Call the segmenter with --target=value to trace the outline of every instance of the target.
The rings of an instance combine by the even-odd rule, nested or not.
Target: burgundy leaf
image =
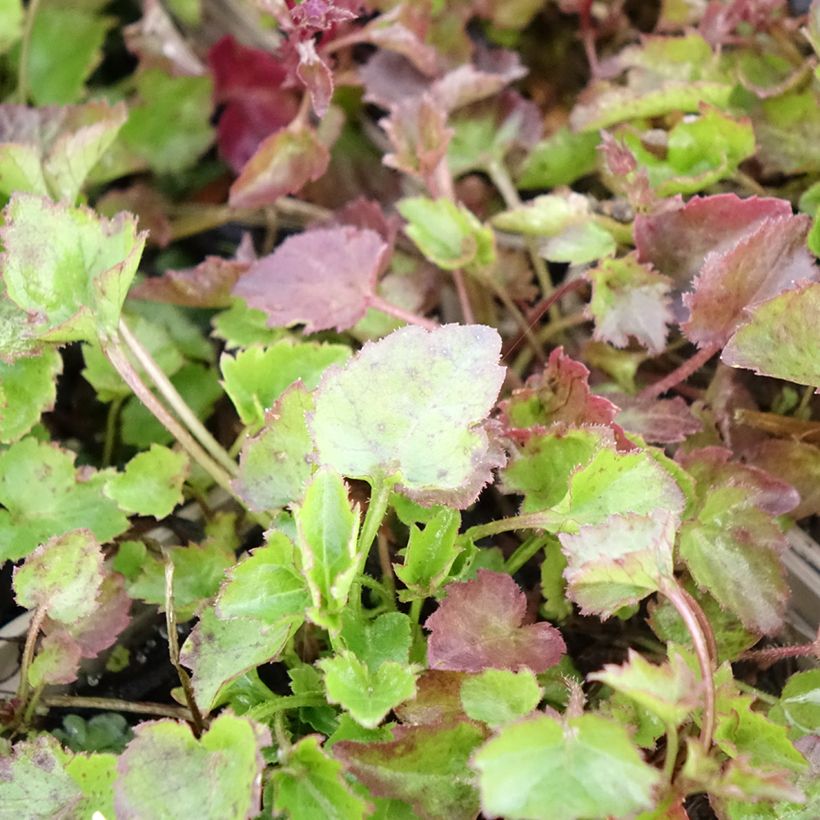
[[[262,50],[245,47],[228,35],[213,44],[208,54],[208,61],[214,80],[214,100],[225,106],[217,125],[217,140],[220,153],[235,172],[239,173],[265,138],[284,127],[293,120],[298,110],[299,96],[294,90],[283,88],[289,72],[274,56]]]
[[[557,629],[545,622],[523,625],[526,609],[526,596],[509,575],[481,569],[475,580],[448,585],[447,596],[436,611],[427,620],[424,627],[430,631],[428,643],[428,663],[431,668],[456,671],[479,672],[488,668],[517,669],[526,665],[537,673],[543,672],[558,662],[567,649]]]
[[[685,441],[689,436],[702,431],[702,424],[692,413],[689,407],[680,396],[669,399],[642,399],[624,394],[609,394],[620,408],[615,420],[627,431],[639,435],[649,443],[660,444],[675,443]]]
[[[285,327],[304,323],[306,333],[335,328],[340,331],[350,328],[364,316],[375,288],[378,275],[385,265],[389,248],[375,232],[351,227],[340,227],[307,231],[288,238],[271,254],[258,260],[236,284],[232,293],[245,299],[249,305],[267,313],[269,327]]]
[[[673,200],[672,207],[651,215],[637,215],[635,222],[635,240],[640,262],[650,263],[663,274],[670,277],[678,288],[685,289],[700,270],[708,254],[724,252],[734,247],[740,238],[754,230],[765,219],[792,216],[791,204],[783,199],[753,197],[742,199],[733,194],[721,194],[707,197],[693,197],[684,205],[680,198]]]
[[[689,308],[690,318],[681,328],[687,337],[700,346],[725,343],[746,317],[745,310],[795,286],[799,282],[817,280],[818,269],[804,243],[811,223],[810,217],[789,215],[765,220],[725,252],[708,254],[694,285],[694,292],[684,295],[684,304]]]
[[[326,171],[330,158],[328,150],[310,127],[282,129],[264,140],[231,186],[229,202],[232,207],[254,208],[272,204],[281,196],[296,192],[309,182],[317,179]]]

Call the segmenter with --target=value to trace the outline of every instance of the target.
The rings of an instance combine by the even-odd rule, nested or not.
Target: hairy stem
[[[721,348],[720,343],[713,343],[700,349],[691,357],[684,362],[665,377],[645,388],[639,394],[639,399],[653,399],[662,395],[680,383],[686,380],[710,360]]]
[[[505,563],[503,570],[511,575],[515,573],[540,551],[544,544],[543,538],[539,535],[533,535],[524,540],[509,557]]]
[[[185,669],[181,666],[179,658],[179,648],[173,590],[174,565],[168,553],[163,550],[165,563],[165,610],[169,657],[172,665],[175,669],[179,678],[192,719],[195,733],[199,737],[204,727],[204,720],[196,702],[190,677]]]
[[[520,330],[519,338],[525,337],[539,362],[545,362],[546,358],[543,347],[534,330],[534,323],[528,321],[504,287],[490,275],[484,279],[489,287],[510,313],[518,325]]]
[[[38,637],[47,611],[45,606],[41,604],[34,610],[28,629],[21,660],[17,696],[23,705],[26,700],[29,686],[28,679],[28,672],[34,657]]]
[[[371,547],[377,535],[386,513],[392,487],[391,482],[383,480],[374,480],[371,489],[371,495],[368,507],[360,533],[357,545],[357,552],[359,556],[359,572],[363,568]]]
[[[291,695],[278,697],[274,700],[268,701],[251,708],[245,715],[257,721],[262,721],[286,710],[307,707],[314,707],[325,706],[327,702],[323,695]]]
[[[192,716],[187,709],[165,704],[146,702],[132,702],[113,698],[54,695],[42,698],[43,705],[53,708],[84,709],[91,709],[114,712],[123,712],[172,718],[192,722]]]
[[[119,331],[123,340],[137,361],[145,371],[158,390],[188,429],[206,450],[230,475],[235,476],[238,471],[236,463],[227,453],[200,421],[150,354],[130,330],[124,320],[120,319]]]
[[[563,521],[563,517],[549,510],[535,513],[523,514],[493,521],[486,524],[474,526],[465,531],[462,537],[473,542],[485,537],[509,531],[530,529],[547,530]]]
[[[661,592],[677,610],[691,636],[700,668],[704,691],[704,706],[700,738],[704,750],[708,751],[711,747],[716,720],[715,707],[716,696],[712,660],[710,656],[707,639],[698,616],[692,608],[684,591],[674,579],[670,579],[661,587]]]
[[[679,735],[676,725],[669,723],[666,727],[666,746],[663,773],[665,780],[671,783],[673,777],[679,749]]]
[[[188,454],[206,470],[216,483],[234,497],[236,497],[231,486],[231,476],[216,462],[208,454],[157,398],[145,384],[123,351],[116,342],[110,341],[103,344],[102,348],[108,360],[141,402],[174,437]]]

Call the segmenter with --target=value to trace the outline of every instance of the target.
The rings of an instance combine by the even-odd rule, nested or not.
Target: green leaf
[[[238,347],[246,347],[256,344],[271,345],[280,340],[287,332],[281,328],[269,328],[267,324],[267,316],[263,311],[249,307],[243,299],[236,297],[229,308],[218,313],[213,317],[214,335],[225,341],[227,349],[234,349]]]
[[[660,780],[660,773],[644,762],[625,729],[598,716],[587,714],[561,722],[545,715],[505,727],[476,753],[472,762],[481,774],[479,779],[483,812],[490,816],[526,817],[535,820],[573,820],[584,817],[625,816],[653,806],[652,792]]]
[[[310,596],[304,580],[295,563],[293,545],[285,535],[270,531],[266,546],[252,551],[250,555],[232,568],[220,591],[216,606],[218,617],[225,619],[240,617],[250,617],[269,624],[275,624],[283,619],[303,615],[310,603]]]
[[[201,421],[209,417],[217,400],[223,395],[216,374],[212,368],[198,363],[187,363],[170,380],[185,402]],[[173,442],[173,437],[134,396],[127,401],[121,414],[122,430],[122,439],[124,443],[143,449],[148,449],[153,443],[166,445]]]
[[[695,519],[685,522],[681,530],[679,552],[697,584],[738,617],[745,627],[759,634],[773,634],[781,628],[788,594],[780,553],[785,545],[784,535],[771,515],[756,507],[749,506],[746,488],[725,486],[710,489]]]
[[[233,618],[229,620],[219,620],[213,607],[206,607],[201,614],[200,620],[183,645],[180,656],[182,663],[193,671],[192,682],[197,702],[201,709],[206,712],[213,708],[222,687],[245,672],[271,660],[278,656],[300,624],[302,619],[283,621],[273,624],[250,618]]]
[[[791,676],[784,687],[777,704],[769,711],[768,718],[776,723],[787,726],[793,739],[816,733],[817,729],[820,725],[820,670],[815,669],[797,673]]]
[[[494,727],[509,723],[530,713],[535,709],[542,697],[542,691],[533,672],[525,667],[516,672],[498,669],[488,669],[477,675],[466,677],[461,687],[460,697],[465,712],[471,719],[484,722]]]
[[[209,77],[172,76],[154,67],[136,73],[135,80],[138,102],[130,107],[129,117],[120,134],[122,144],[146,161],[156,173],[163,174],[180,172],[193,166],[213,141],[213,129],[210,124],[212,109],[212,83]]]
[[[182,486],[188,474],[189,464],[187,456],[183,453],[174,451],[162,446],[153,444],[149,451],[140,453],[129,461],[124,471],[108,481],[104,489],[105,494],[117,502],[121,509],[129,513],[150,516],[161,519],[169,515],[182,500]]]
[[[484,422],[496,399],[505,371],[497,365],[501,338],[490,327],[449,325],[428,332],[417,327],[403,327],[378,342],[368,344],[342,369],[328,371],[316,393],[316,408],[311,422],[320,461],[347,476],[375,481],[397,479],[403,492],[418,501],[464,507],[472,503],[502,457],[496,445],[490,441]]]
[[[445,198],[434,200],[423,197],[414,197],[401,200],[397,205],[399,212],[409,223],[405,231],[429,261],[446,270],[454,270],[472,265],[483,267],[491,264],[495,259],[495,239],[491,229],[484,226],[468,208]]]
[[[593,613],[608,619],[621,608],[638,602],[659,589],[665,580],[673,577],[673,549],[677,520],[674,514],[659,509],[652,515],[625,514],[613,516],[601,524],[584,526],[575,534],[560,534],[559,538],[568,563],[566,573],[568,596],[578,604],[584,613]]]
[[[266,412],[291,384],[300,379],[306,390],[311,391],[318,385],[321,375],[328,366],[345,362],[350,357],[350,349],[345,345],[308,342],[295,344],[286,338],[269,347],[252,346],[241,351],[234,357],[223,355],[220,361],[225,389],[235,406],[242,422],[247,425],[261,426]]]
[[[313,441],[308,427],[307,416],[314,409],[313,396],[300,384],[295,384],[285,392],[266,415],[264,428],[256,437],[248,439],[243,446],[240,456],[239,474],[234,487],[251,509],[259,512],[278,509],[302,498],[307,484],[315,468],[309,460],[314,451]]]
[[[98,339],[115,332],[122,304],[137,267],[145,240],[145,234],[137,234],[135,218],[122,214],[112,220],[101,219],[90,209],[67,207],[33,195],[16,194],[4,210],[2,271],[8,297],[21,309],[16,322],[25,329],[28,313],[37,315],[35,330],[40,339],[56,342]],[[44,225],[48,227],[49,242],[43,243]]]
[[[382,663],[389,661],[408,665],[412,640],[410,619],[404,613],[394,612],[383,613],[370,622],[347,611],[343,617],[340,635],[345,646],[349,650],[372,671],[376,671]]]
[[[23,21],[24,17],[23,13],[22,0],[5,0],[0,6],[0,54],[5,53],[20,37],[22,33]]]
[[[61,7],[51,4],[39,9],[34,20],[31,37],[28,65],[31,96],[37,105],[74,103],[83,96],[86,81],[101,59],[104,39],[113,21],[92,11],[69,6]]]
[[[328,699],[329,703],[340,704],[360,725],[374,729],[395,706],[414,697],[416,693],[415,674],[411,667],[391,660],[382,662],[374,670],[348,650],[337,655],[319,660],[318,665],[324,673]]]
[[[518,173],[518,186],[525,190],[557,187],[563,185],[570,185],[578,179],[594,172],[597,165],[597,148],[600,138],[596,131],[576,133],[563,126],[548,138],[538,143],[527,156]]]
[[[396,576],[407,586],[409,593],[399,593],[403,601],[411,597],[425,598],[433,596],[445,581],[455,561],[463,550],[463,545],[455,543],[462,518],[458,512],[446,507],[439,507],[423,529],[411,524],[407,546],[403,551],[403,563],[393,565]]]
[[[119,713],[103,712],[86,720],[76,715],[67,715],[62,722],[62,728],[54,729],[53,734],[66,747],[74,752],[110,752],[118,754],[123,751],[128,742],[133,736],[130,726],[124,717]]]
[[[274,792],[273,808],[277,814],[282,813],[294,820],[356,820],[366,817],[367,803],[353,792],[344,779],[341,765],[326,754],[320,746],[316,736],[307,736],[291,748],[284,763],[272,773],[271,779]]]
[[[119,759],[114,790],[116,816],[166,817],[173,816],[197,817],[206,820],[242,820],[259,812],[263,760],[260,748],[270,744],[270,735],[266,729],[244,718],[225,713],[214,719],[200,740],[195,739],[189,726],[168,720],[143,723],[136,728],[135,736]]]
[[[39,442],[33,438],[25,438],[0,453],[0,502],[7,508],[0,511],[0,560],[14,560],[26,556],[37,546],[50,538],[81,527],[88,528],[102,544],[129,529],[128,520],[113,502],[104,496],[103,487],[108,478],[106,472],[95,472],[85,466],[79,475],[74,466],[74,455],[55,446]]]
[[[63,361],[56,350],[46,350],[39,355],[18,359],[10,365],[0,361],[0,441],[7,443],[15,441],[30,431],[40,418],[42,412],[52,409],[56,398],[56,378],[62,371]]]
[[[92,613],[96,605],[96,600],[102,581],[103,554],[100,547],[92,533],[86,530],[79,530],[51,539],[29,555],[21,566],[15,569],[13,585],[18,604],[30,609],[44,607],[51,619],[70,624]]]
[[[185,357],[175,343],[171,335],[163,325],[140,316],[128,322],[129,328],[167,377],[173,377],[185,363]],[[101,348],[95,344],[84,344],[83,351],[85,367],[81,374],[94,387],[100,401],[109,402],[117,398],[124,398],[130,396],[132,391],[109,362]],[[139,363],[134,363],[135,369],[145,382],[146,376],[144,369]]]
[[[812,386],[820,386],[820,343],[817,332],[816,318],[820,313],[820,282],[802,284],[752,308],[750,320],[736,331],[723,351],[722,358],[730,366],[749,368],[760,374]]]
[[[98,813],[105,817],[114,817],[113,791],[116,777],[117,755],[104,753],[87,755],[78,753],[65,763],[66,772],[82,791],[84,797],[79,807],[77,816],[82,818],[91,817]]]
[[[396,727],[393,741],[370,743],[339,742],[333,746],[333,755],[377,797],[395,798],[409,803],[420,818],[448,818],[452,820],[471,820],[478,814],[479,804],[472,773],[468,767],[468,762],[473,751],[484,738],[484,731],[477,725],[470,722],[450,722],[430,725]]]
[[[303,503],[294,509],[302,568],[310,593],[313,606],[307,615],[317,624],[335,629],[339,617],[347,604],[348,596],[355,576],[360,569],[356,548],[360,522],[358,508],[350,505],[347,487],[339,474],[328,468],[321,468],[308,486]]]
[[[11,754],[0,755],[0,804],[8,817],[23,820],[42,820],[63,816],[78,816],[73,813],[82,800],[82,792],[66,771],[61,761],[63,753],[56,741],[47,735],[41,735],[31,740],[21,741],[14,746]]]
[[[588,679],[603,683],[624,694],[659,717],[668,726],[680,726],[698,706],[700,697],[694,676],[682,656],[676,653],[672,654],[669,661],[661,665],[651,664],[631,648],[625,665],[608,664],[599,672],[590,675]]]

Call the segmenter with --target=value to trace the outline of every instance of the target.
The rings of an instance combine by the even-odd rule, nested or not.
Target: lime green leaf
[[[334,745],[333,755],[376,796],[399,799],[409,803],[420,817],[471,820],[478,814],[479,804],[473,776],[468,767],[469,756],[484,737],[484,730],[470,722],[450,722],[441,724],[396,727],[393,741],[369,743],[340,742]]]
[[[490,477],[491,469],[501,464],[501,454],[490,438],[483,422],[494,404],[505,370],[497,365],[501,338],[490,327],[448,325],[429,332],[416,327],[405,327],[364,348],[342,369],[328,371],[316,393],[316,406],[312,426],[320,463],[328,464],[346,476],[372,480],[397,479],[401,490],[414,499],[426,503],[448,503],[459,508],[471,504]]]
[[[37,332],[42,339],[58,342],[94,339],[115,332],[121,307],[136,270],[146,235],[136,233],[136,219],[123,214],[112,220],[100,219],[92,210],[56,204],[37,196],[19,194],[14,196],[5,210],[2,239],[5,250],[2,258],[3,276],[8,296],[20,309],[19,325],[26,324],[26,313],[38,315]],[[43,243],[44,225],[48,226],[49,242]]]
[[[820,725],[820,670],[814,669],[809,671],[797,672],[791,676],[784,687],[777,704],[769,712],[768,716],[770,720],[788,727],[792,738],[813,734]]]
[[[463,545],[456,544],[456,539],[462,518],[458,512],[446,507],[440,507],[426,524],[423,530],[416,525],[411,525],[407,547],[403,551],[403,563],[393,565],[396,576],[407,586],[410,594],[414,597],[424,598],[433,596],[437,589],[443,584],[455,561],[463,549]],[[399,593],[404,600],[409,597],[407,593]]]
[[[610,617],[623,607],[636,603],[658,590],[665,579],[671,579],[673,572],[673,549],[677,520],[675,514],[659,510],[652,515],[625,514],[615,515],[601,524],[582,526],[576,534],[564,534],[558,535],[568,564],[565,574],[568,584],[567,595],[580,606],[583,612]]]
[[[409,661],[409,655],[412,641],[410,620],[406,614],[395,612],[384,613],[370,622],[347,611],[342,622],[341,637],[344,644],[358,659],[364,662],[370,671],[376,671],[382,663],[390,661],[406,665]]]
[[[319,661],[318,665],[324,673],[329,703],[340,704],[359,724],[374,729],[395,706],[414,697],[416,693],[415,674],[411,667],[392,661],[383,661],[374,670],[348,650],[339,654]]]
[[[77,816],[73,813],[82,800],[82,792],[66,771],[61,761],[63,753],[56,741],[47,735],[41,735],[32,740],[21,741],[14,746],[11,754],[0,755],[0,803],[8,816],[25,820],[41,820],[63,816]]]
[[[812,386],[820,386],[820,346],[815,319],[820,313],[820,283],[807,283],[792,290],[788,290],[752,309],[750,319],[737,330],[724,349],[722,359],[731,366],[753,369],[757,373]]]
[[[213,141],[213,130],[210,124],[212,108],[212,81],[206,77],[172,76],[154,67],[137,73],[135,77],[138,102],[130,107],[129,117],[120,134],[121,141],[129,150],[139,155],[158,173],[174,173],[190,168]]]
[[[308,615],[318,625],[334,627],[347,603],[348,597],[355,575],[360,570],[356,546],[359,529],[359,510],[350,504],[347,487],[339,474],[326,467],[318,471],[307,488],[303,503],[294,509],[302,569],[309,588],[313,606]]]
[[[21,36],[23,24],[23,11],[22,0],[5,0],[0,5],[0,53],[5,53]]]
[[[201,421],[209,417],[217,400],[223,395],[217,376],[213,369],[198,363],[187,363],[170,380],[185,402]],[[127,401],[121,414],[122,428],[122,438],[124,443],[147,450],[153,443],[166,445],[173,442],[173,437],[135,397]]]
[[[33,23],[28,64],[31,96],[38,105],[71,103],[80,99],[84,91],[85,82],[102,58],[102,48],[106,34],[112,23],[111,19],[81,8],[61,7],[51,4],[39,9]]]
[[[220,361],[225,389],[245,425],[261,426],[265,413],[293,382],[300,380],[308,391],[316,387],[323,372],[329,365],[343,363],[350,357],[350,348],[344,345],[307,342],[297,344],[283,339],[269,347],[250,346],[233,357],[224,354]]]
[[[477,675],[467,677],[462,684],[460,696],[465,713],[472,719],[484,722],[492,726],[500,726],[527,715],[535,709],[542,697],[542,691],[532,670],[524,668],[516,672],[498,669],[488,669]]]
[[[84,527],[92,531],[102,544],[128,529],[128,520],[113,502],[104,496],[103,489],[109,475],[103,472],[94,472],[85,466],[79,475],[74,466],[74,455],[55,446],[39,442],[33,438],[25,438],[0,454],[0,502],[7,508],[0,511],[0,560],[22,558],[51,537]]]
[[[176,374],[185,363],[185,357],[166,328],[161,324],[140,316],[128,322],[129,328],[165,374],[170,377]],[[109,402],[116,398],[122,398],[130,396],[132,392],[109,362],[99,346],[95,344],[84,344],[83,349],[85,367],[81,374],[94,388],[101,402]],[[136,369],[145,382],[147,377],[140,363],[134,363]]]
[[[225,619],[240,617],[249,617],[272,625],[286,618],[302,616],[310,603],[310,597],[304,580],[295,565],[293,545],[283,533],[270,532],[266,546],[252,551],[250,555],[232,568],[220,591],[216,606],[218,617]]]
[[[107,496],[115,500],[122,509],[129,513],[151,516],[161,519],[170,514],[182,500],[182,486],[187,476],[189,465],[187,456],[183,453],[174,451],[162,446],[153,444],[149,451],[140,453],[128,462],[124,471],[108,481],[104,490]]]
[[[249,307],[243,298],[235,298],[233,302],[229,308],[218,313],[213,317],[214,335],[225,341],[227,349],[234,349],[238,347],[247,347],[254,344],[271,345],[278,341],[285,335],[286,331],[281,328],[269,328],[267,324],[268,318],[263,311]]]
[[[116,816],[166,817],[170,813],[178,816],[197,817],[207,820],[241,820],[259,813],[263,762],[261,748],[271,743],[268,730],[246,719],[225,713],[214,719],[199,741],[187,725],[168,720],[143,723],[136,728],[135,737],[118,760],[114,791]]]
[[[282,621],[272,624],[249,618],[218,619],[213,607],[206,607],[200,616],[200,620],[183,645],[180,657],[182,663],[193,671],[192,682],[197,702],[202,710],[207,712],[213,707],[222,686],[249,670],[269,661],[278,656],[300,624],[301,620]]]
[[[84,798],[79,807],[78,817],[93,817],[96,812],[106,817],[114,817],[113,793],[116,776],[117,756],[113,754],[102,753],[87,755],[78,753],[65,763],[65,771],[83,792]]]
[[[671,281],[649,267],[638,262],[636,253],[621,258],[606,260],[588,273],[594,290],[587,310],[595,322],[595,339],[601,340],[620,348],[626,347],[631,337],[652,353],[657,354],[665,349],[668,327],[673,319],[670,309]]]
[[[365,816],[368,804],[352,791],[344,779],[340,763],[328,756],[320,746],[316,736],[307,736],[291,748],[283,764],[274,771],[271,778],[274,792],[273,808],[277,814],[282,813],[294,820],[309,820],[322,818],[328,820],[359,820]]]
[[[99,544],[90,531],[79,530],[51,539],[29,555],[21,566],[15,569],[13,584],[17,603],[29,609],[44,607],[50,618],[63,623],[71,623],[91,614],[96,606],[96,600],[102,581],[103,555]]]
[[[620,666],[609,664],[600,672],[590,675],[589,679],[603,683],[624,694],[659,717],[666,725],[677,726],[683,723],[699,704],[700,697],[694,676],[683,658],[678,654],[672,654],[669,661],[661,665],[654,665],[645,660],[641,655],[630,649],[626,663]]]
[[[474,264],[481,267],[491,264],[495,259],[495,242],[492,230],[484,226],[469,209],[448,199],[433,200],[423,197],[402,199],[396,207],[409,224],[405,231],[429,261],[446,270],[454,270]]]
[[[584,817],[625,816],[653,806],[652,793],[660,778],[660,773],[643,761],[625,729],[593,714],[567,719],[565,726],[554,718],[545,715],[503,728],[498,735],[481,747],[472,761],[480,773],[482,810],[489,816],[527,817],[536,820],[573,820]]]
[[[21,358],[10,364],[0,361],[0,441],[7,443],[17,440],[30,431],[39,419],[43,411],[52,409],[56,396],[56,377],[62,370],[62,359],[56,350],[45,350],[40,355]]]
[[[295,384],[285,392],[266,415],[264,429],[255,437],[245,442],[240,455],[239,474],[235,484],[236,491],[248,504],[251,509],[257,511],[275,510],[302,498],[305,487],[315,468],[309,461],[314,448],[306,417],[313,409],[313,396],[300,384]]]
[[[578,179],[595,171],[597,164],[597,148],[600,138],[595,131],[576,133],[564,127],[536,145],[525,159],[518,173],[518,186],[524,190],[556,187],[562,185],[570,185]]]

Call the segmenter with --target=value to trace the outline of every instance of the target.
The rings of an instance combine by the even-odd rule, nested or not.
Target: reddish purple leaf
[[[800,281],[815,281],[818,277],[818,269],[804,243],[811,223],[810,217],[789,215],[765,220],[739,239],[733,247],[721,253],[709,253],[694,284],[694,291],[684,296],[684,304],[689,308],[690,318],[681,327],[687,338],[701,346],[725,343],[747,316],[745,310],[794,287]]]
[[[281,196],[296,192],[309,182],[318,179],[327,169],[330,157],[328,150],[313,130],[307,127],[283,129],[266,138],[243,168],[230,190],[229,202],[232,207],[254,208],[272,204]]]
[[[669,276],[678,288],[685,289],[703,265],[707,254],[722,253],[734,247],[740,238],[754,230],[765,219],[792,216],[791,204],[787,200],[754,197],[742,199],[733,194],[721,194],[707,197],[694,197],[685,204],[678,198],[660,212],[648,216],[638,215],[635,221],[635,240],[640,262],[650,263],[663,274]]]
[[[350,328],[364,316],[375,288],[378,275],[385,266],[389,248],[375,232],[348,227],[306,231],[288,238],[271,254],[258,260],[238,282],[232,293],[245,299],[249,305],[267,313],[269,327],[286,327],[303,323],[307,333],[334,328],[340,331]]]
[[[171,224],[168,215],[170,204],[158,190],[142,182],[138,182],[126,188],[109,190],[96,202],[95,207],[98,212],[110,218],[123,211],[129,211],[137,216],[140,231],[148,231],[148,243],[161,247],[167,246],[173,239]]]
[[[401,704],[393,710],[403,723],[416,725],[424,724],[449,723],[456,719],[464,719],[465,717],[461,701],[461,685],[467,676],[461,672],[438,670],[427,670],[416,681],[416,697]]]
[[[378,51],[359,70],[359,75],[365,90],[364,100],[388,110],[398,102],[421,96],[429,88],[430,80],[407,59],[398,53],[383,51]]]
[[[683,442],[690,436],[701,431],[703,424],[692,413],[689,407],[680,396],[669,399],[641,399],[623,394],[610,394],[610,398],[621,408],[616,417],[616,421],[628,432],[638,434],[649,443],[660,444]]]
[[[245,234],[234,258],[230,259],[214,256],[206,256],[203,262],[192,268],[181,270],[167,270],[162,276],[146,279],[135,286],[129,294],[133,298],[191,307],[210,308],[228,307],[233,300],[232,291],[240,276],[246,272],[255,259],[252,241],[249,234]]]
[[[235,172],[239,173],[265,138],[289,124],[298,112],[299,95],[295,90],[283,88],[288,71],[276,58],[264,51],[243,46],[230,36],[225,36],[212,46],[208,54],[208,61],[214,80],[215,88],[214,93],[215,101],[225,106],[217,127],[217,140],[220,153]]]
[[[433,85],[432,93],[439,106],[448,112],[497,94],[506,86],[527,74],[527,69],[523,66],[517,53],[502,49],[479,49],[474,64],[465,64],[447,73]]]
[[[378,16],[360,31],[358,35],[362,42],[366,42],[401,55],[411,62],[416,69],[428,76],[435,74],[439,63],[439,56],[435,49],[424,41],[427,18],[426,10],[407,3],[398,6],[390,11]]]
[[[820,514],[820,448],[806,442],[787,439],[770,439],[763,442],[748,455],[749,461],[770,475],[775,475],[792,485],[800,495],[800,504],[788,513],[797,520],[808,516]]]
[[[563,347],[552,350],[547,364],[542,371],[530,377],[523,388],[516,389],[510,398],[500,403],[501,419],[507,434],[523,440],[557,422],[569,426],[592,425],[612,425],[619,408],[606,398],[592,393],[588,383],[589,371],[584,365],[564,354]]]
[[[479,672],[488,668],[517,669],[526,665],[537,673],[543,672],[558,662],[567,649],[558,630],[546,622],[524,625],[526,610],[526,595],[509,575],[479,569],[478,578],[467,582],[450,584],[447,589],[447,596],[436,611],[427,620],[424,627],[430,631],[428,643],[428,661],[430,668],[456,671]]]
[[[387,215],[378,201],[361,196],[351,201],[335,212],[335,219],[338,224],[352,226],[359,229],[368,229],[377,233],[392,248],[403,223],[400,217],[394,213]]]

